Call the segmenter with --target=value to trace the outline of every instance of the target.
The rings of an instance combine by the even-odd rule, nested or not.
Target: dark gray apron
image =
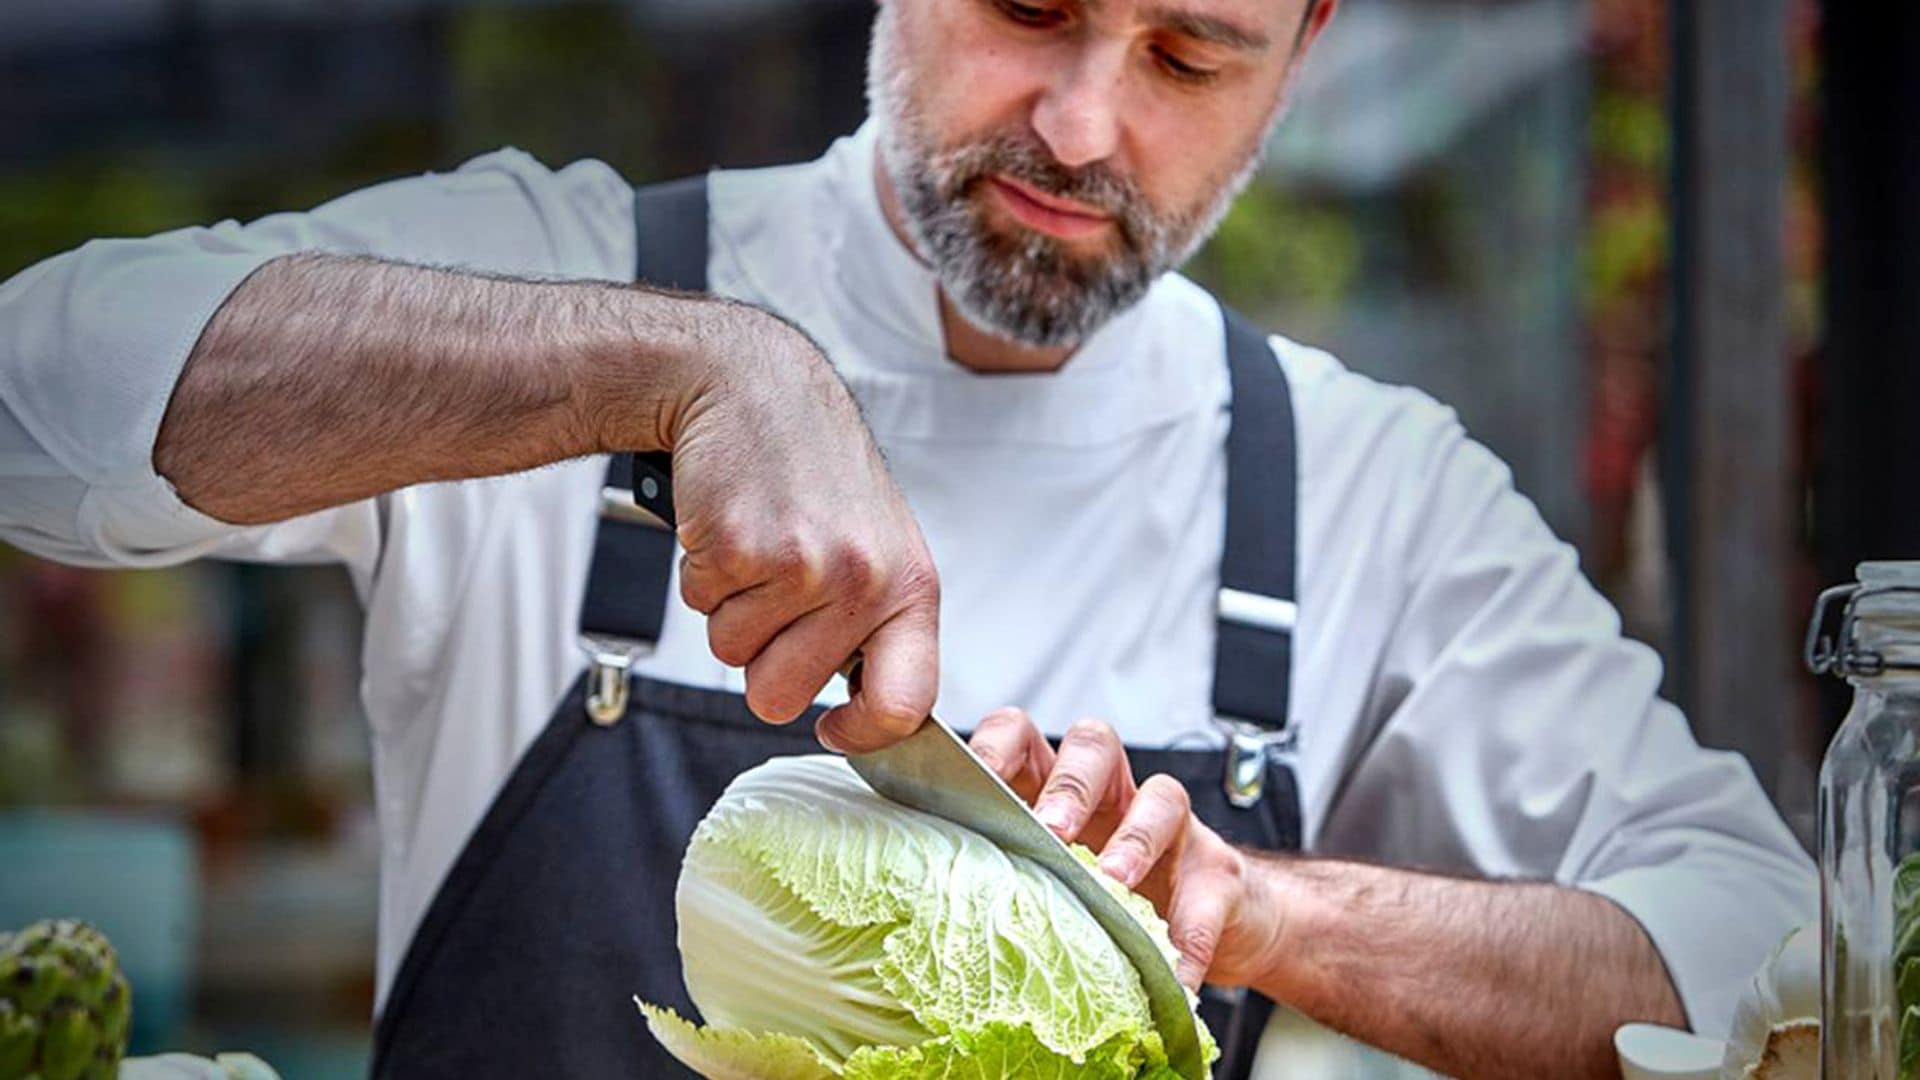
[[[660,638],[674,551],[671,536],[632,515],[632,504],[671,505],[670,473],[663,457],[619,455],[612,462],[582,614],[582,637],[594,659],[516,767],[438,890],[405,956],[376,1027],[373,1075],[380,1077],[666,1077],[691,1075],[653,1041],[631,1001],[635,995],[697,1016],[681,981],[673,904],[678,867],[696,824],[736,775],[775,756],[820,752],[811,730],[818,710],[783,728],[755,720],[738,695],[634,677],[626,667]],[[1289,745],[1290,628],[1260,614],[1289,609],[1295,595],[1295,465],[1293,415],[1285,379],[1261,333],[1229,310],[1226,321],[1234,416],[1228,440],[1228,507],[1213,704],[1230,741],[1227,750],[1129,750],[1137,775],[1165,772],[1185,782],[1199,816],[1235,843],[1267,850],[1299,849],[1300,810],[1294,774],[1275,753]],[[642,189],[635,196],[642,282],[693,290],[706,285],[706,182],[697,179]],[[1231,1080],[1246,1077],[1272,1005],[1258,995],[1207,989],[1201,1008],[1224,1051],[1214,1075]]]

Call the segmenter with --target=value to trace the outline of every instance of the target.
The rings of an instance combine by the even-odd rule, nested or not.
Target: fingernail
[[[1071,827],[1071,816],[1067,806],[1057,801],[1046,801],[1036,807],[1036,815],[1043,824],[1056,833],[1063,834]]]
[[[823,726],[816,728],[816,739],[826,749],[832,752],[842,754],[846,753],[846,748],[832,734],[830,728]]]
[[[1102,855],[1097,863],[1101,870],[1130,888],[1133,886],[1136,869],[1135,860],[1123,855]]]

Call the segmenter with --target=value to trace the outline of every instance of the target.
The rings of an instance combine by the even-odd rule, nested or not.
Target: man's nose
[[[1122,92],[1126,50],[1124,46],[1102,44],[1079,49],[1073,62],[1063,65],[1046,86],[1034,108],[1031,124],[1059,163],[1072,169],[1107,159],[1117,152],[1120,136],[1119,103]]]

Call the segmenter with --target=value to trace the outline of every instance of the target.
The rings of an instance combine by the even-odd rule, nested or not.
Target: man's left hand
[[[1097,852],[1100,869],[1150,899],[1169,924],[1172,940],[1180,955],[1178,977],[1194,990],[1205,980],[1224,985],[1245,985],[1257,978],[1281,927],[1281,912],[1264,895],[1246,857],[1193,815],[1184,785],[1167,775],[1154,775],[1136,784],[1118,733],[1106,723],[1085,719],[1070,728],[1056,751],[1022,710],[1007,708],[984,717],[969,741],[974,752],[1035,808],[1036,816],[1066,842],[1082,842]]]

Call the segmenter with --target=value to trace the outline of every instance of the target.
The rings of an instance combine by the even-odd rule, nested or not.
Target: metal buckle
[[[1264,796],[1268,761],[1271,754],[1291,752],[1297,748],[1297,735],[1291,728],[1271,729],[1240,718],[1216,715],[1215,722],[1228,739],[1224,754],[1223,786],[1230,805],[1241,810],[1256,806]]]
[[[612,726],[622,719],[627,709],[630,695],[630,678],[634,661],[652,654],[655,646],[644,642],[583,636],[579,644],[591,659],[585,706],[586,715],[598,726]]]

